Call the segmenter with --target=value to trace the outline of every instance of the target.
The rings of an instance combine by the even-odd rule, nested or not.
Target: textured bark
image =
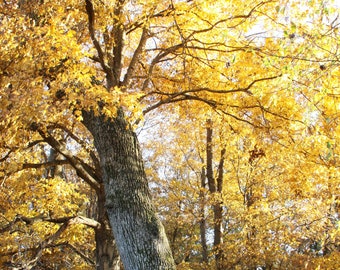
[[[143,269],[147,270],[160,269],[175,269],[175,265],[164,229],[152,205],[150,192],[148,186],[138,142],[135,134],[124,119],[123,111],[119,110],[117,117],[111,120],[101,116],[96,116],[91,112],[84,112],[83,115],[85,125],[93,135],[95,145],[99,155],[103,176],[106,198],[106,207],[110,222],[125,270]]]
[[[103,189],[102,192],[98,194],[97,211],[98,215],[97,219],[101,226],[95,230],[96,252],[96,270],[121,270],[120,263],[120,256],[119,256],[116,244],[109,221],[105,206],[105,193]]]

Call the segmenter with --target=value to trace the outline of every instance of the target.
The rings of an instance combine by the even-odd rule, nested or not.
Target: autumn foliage
[[[146,173],[156,209],[165,228],[177,269],[340,269],[340,101],[339,6],[336,2],[316,0],[306,1],[285,0],[279,1],[202,1],[153,1],[95,0],[49,1],[5,0],[0,5],[0,227],[0,269],[93,269],[107,253],[111,263],[101,263],[99,269],[122,269],[113,240],[106,243],[107,235],[112,235],[105,207],[105,177],[101,157],[94,145],[94,132],[86,124],[86,115],[113,123],[120,117],[125,117],[126,130],[135,130],[141,143]],[[136,140],[125,142],[136,147]]]

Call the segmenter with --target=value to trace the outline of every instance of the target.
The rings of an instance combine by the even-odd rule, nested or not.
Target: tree
[[[89,186],[78,178],[72,170],[68,161],[57,154],[53,148],[49,149],[45,143],[39,146],[37,140],[29,146],[22,146],[18,144],[7,153],[2,160],[1,169],[2,191],[3,197],[1,205],[2,213],[1,217],[2,249],[0,258],[4,265],[15,267],[19,269],[41,268],[46,269],[53,266],[58,267],[78,267],[83,269],[87,267],[91,269],[96,265],[98,269],[119,269],[119,259],[106,213],[103,198],[103,192],[99,193],[98,190],[90,190]],[[70,134],[76,139],[76,133],[74,129],[73,132],[68,134],[63,141],[69,141],[68,145],[74,148],[78,148],[69,136]],[[85,153],[78,152],[78,157],[88,161]],[[68,257],[60,254],[67,251]],[[58,134],[64,134],[59,129]]]
[[[2,195],[1,206],[1,236],[2,242],[0,260],[3,267],[22,269],[30,269],[34,267],[41,269],[48,269],[54,267],[68,267],[78,265],[84,268],[95,265],[92,254],[94,241],[88,241],[94,236],[89,228],[99,228],[99,223],[84,216],[79,216],[79,211],[84,211],[84,207],[88,203],[85,194],[79,191],[86,191],[84,184],[70,181],[71,175],[68,175],[69,179],[66,183],[59,175],[53,175],[52,171],[44,168],[45,163],[25,163],[26,170],[25,174],[20,168],[6,168],[7,160],[3,160],[1,171],[2,175],[1,191]],[[18,166],[22,161],[23,152],[17,155],[11,155],[12,162],[16,159]],[[40,159],[36,156],[29,161]],[[61,255],[67,251],[66,256]],[[36,169],[27,170],[31,167]],[[30,153],[34,155],[31,148]],[[46,173],[45,177],[40,175]]]
[[[224,170],[224,183],[222,188],[221,201],[223,211],[222,226],[221,262],[223,269],[250,269],[258,267],[294,269],[307,266],[311,269],[321,265],[327,269],[336,268],[339,261],[335,258],[339,252],[336,243],[339,236],[337,232],[337,215],[334,207],[337,181],[330,180],[328,175],[334,176],[334,170],[318,163],[319,157],[309,155],[313,152],[320,153],[326,147],[326,143],[298,150],[308,138],[305,133],[299,135],[295,134],[295,141],[282,145],[274,143],[267,137],[247,125],[242,124],[229,126],[227,119],[219,120],[214,118],[213,152],[217,154],[212,167],[218,169],[220,162],[219,152],[224,147],[230,151],[225,157]],[[179,269],[214,269],[214,255],[215,248],[213,243],[215,222],[213,207],[218,199],[209,192],[207,186],[202,189],[201,180],[201,167],[206,165],[201,160],[206,148],[204,124],[205,118],[182,122],[181,115],[171,115],[168,123],[159,123],[159,132],[165,131],[171,135],[171,143],[164,145],[161,134],[154,134],[149,145],[144,145],[147,155],[149,173],[152,177],[155,194],[161,194],[159,203],[164,223],[169,230],[169,237]],[[201,224],[201,192],[204,195],[206,234],[210,239],[208,243],[208,261],[204,260],[198,237]],[[325,247],[321,247],[324,240],[331,253],[323,252]],[[214,176],[219,176],[215,171]]]
[[[106,209],[125,269],[174,269],[174,263],[164,229],[153,207],[137,138],[132,127],[141,121],[144,114],[156,109],[170,108],[167,104],[187,102],[191,107],[201,105],[201,114],[217,112],[235,120],[267,131],[272,141],[280,142],[281,138],[287,139],[289,131],[301,128],[305,119],[301,109],[311,96],[306,89],[314,83],[317,90],[323,89],[324,75],[320,79],[314,70],[328,70],[333,78],[338,72],[337,52],[328,47],[336,41],[337,26],[334,22],[334,10],[323,8],[321,13],[313,13],[319,6],[313,1],[306,4],[293,1],[283,1],[280,5],[275,1],[241,3],[234,1],[217,1],[210,3],[203,1],[172,1],[168,2],[142,1],[73,1],[43,1],[7,1],[1,4],[1,11],[3,32],[1,70],[1,95],[5,97],[2,101],[2,129],[7,129],[3,139],[6,156],[20,141],[23,145],[32,137],[47,143],[66,159],[87,183],[105,197]],[[99,162],[93,162],[97,170],[81,161],[59,139],[55,131],[58,126],[85,128],[93,138]],[[85,137],[82,145],[87,149],[91,149],[90,141]],[[288,7],[293,10],[287,20]],[[320,21],[326,21],[325,26],[320,26]],[[310,17],[313,22],[305,26]]]

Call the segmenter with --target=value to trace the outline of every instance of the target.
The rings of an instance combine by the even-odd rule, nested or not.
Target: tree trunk
[[[218,270],[222,270],[224,269],[223,264],[223,257],[222,259],[223,252],[221,246],[223,238],[222,223],[223,216],[222,197],[223,180],[224,170],[223,171],[224,163],[224,158],[226,150],[222,148],[221,153],[221,157],[219,163],[218,170],[216,196],[217,194],[216,203],[215,201],[213,206],[214,216],[214,245],[217,250],[216,251],[216,269]]]
[[[94,143],[98,153],[103,174],[103,178],[106,198],[106,207],[110,222],[125,270],[143,269],[148,270],[165,269],[163,270],[175,269],[175,265],[164,229],[153,207],[137,138],[125,119],[122,110],[120,109],[116,118],[111,120],[101,115],[95,116],[93,112],[83,112],[84,124],[92,134],[94,139]]]
[[[218,168],[218,174],[217,179],[215,179],[213,169],[213,135],[212,120],[208,118],[206,130],[207,131],[206,144],[206,163],[207,169],[206,176],[208,180],[208,186],[210,193],[213,197],[213,205],[212,205],[214,216],[214,241],[213,243],[215,255],[216,270],[223,270],[222,253],[223,253],[221,248],[222,240],[222,225],[223,211],[221,197],[222,197],[223,175],[224,157],[225,153],[225,149],[221,149],[221,156]]]
[[[200,209],[201,214],[200,225],[201,247],[202,247],[202,262],[207,263],[208,263],[208,249],[206,235],[206,208],[206,200],[205,196],[206,196],[204,191],[206,187],[206,174],[205,169],[206,168],[202,167],[201,176],[201,189],[199,194],[200,198],[200,204],[201,202]]]
[[[96,206],[93,212],[90,208],[88,213],[86,213],[87,217],[94,219],[101,224],[100,228],[95,228],[96,255],[96,270],[120,270],[120,256],[119,256],[115,241],[109,221],[105,206],[105,193],[104,188],[102,185],[101,188],[96,191],[96,198],[94,202],[93,202]],[[60,165],[50,166],[46,172],[46,177],[59,177],[64,178],[62,168]],[[58,151],[53,148],[51,148],[48,158],[48,161],[51,162],[55,161],[59,159],[61,155]]]
[[[207,127],[206,128],[207,133],[206,142],[206,165],[207,169],[206,170],[206,174],[208,182],[208,188],[212,195],[216,190],[216,184],[213,173],[213,154],[212,139],[213,135],[212,120],[208,119],[206,123]]]
[[[109,220],[106,210],[105,205],[105,193],[103,189],[100,195],[98,193],[97,212],[98,213],[97,220],[101,224],[100,228],[95,230],[96,252],[96,270],[121,270],[120,263],[120,256],[119,256],[115,240],[112,231]]]

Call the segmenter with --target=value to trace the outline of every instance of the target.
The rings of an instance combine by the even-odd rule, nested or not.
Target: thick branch
[[[8,177],[23,170],[30,169],[35,169],[51,167],[61,165],[69,164],[69,161],[65,159],[66,160],[57,160],[41,163],[26,163],[22,164],[20,168],[16,170],[10,171],[2,171],[5,173],[6,177]]]
[[[0,228],[0,233],[5,233],[3,232],[11,231],[14,225],[19,222],[23,222],[27,225],[31,225],[36,222],[42,222],[42,221],[54,223],[59,224],[67,222],[70,224],[82,224],[90,227],[95,229],[99,229],[101,225],[100,223],[95,220],[82,216],[72,216],[66,217],[52,218],[46,215],[42,214],[33,217],[29,217],[22,215],[19,214],[11,221],[6,225],[4,227]]]
[[[139,57],[144,47],[148,37],[148,33],[147,35],[148,30],[145,28],[144,28],[138,45],[135,51],[131,60],[127,71],[124,78],[123,84],[125,87],[134,73],[135,68]]]
[[[78,137],[70,130],[66,127],[62,125],[58,124],[54,124],[50,126],[48,126],[48,129],[53,128],[59,128],[66,132],[69,136],[81,146],[82,146],[85,151],[89,154],[93,162],[95,168],[91,168],[88,164],[84,163],[80,158],[79,161],[83,163],[83,165],[89,167],[87,168],[95,174],[100,178],[101,177],[100,172],[100,166],[99,161],[97,157],[95,152],[93,150],[89,149],[88,145],[82,140]]]
[[[65,157],[76,171],[79,177],[80,177],[85,181],[93,188],[98,191],[100,188],[100,183],[102,180],[96,176],[96,175],[92,170],[90,166],[84,166],[85,164],[84,162],[80,161],[80,159],[74,156],[71,151],[68,150],[65,145],[58,141],[54,138],[47,132],[45,132],[38,128],[37,130],[44,140],[53,148]],[[37,124],[34,125],[37,126]]]
[[[68,164],[70,163],[66,160],[53,160],[55,161],[50,161],[42,163],[26,163],[22,165],[22,169],[37,168],[43,168],[55,166]]]
[[[110,82],[108,84],[109,87],[114,85],[118,85],[120,81],[121,72],[122,66],[122,54],[124,43],[123,44],[124,36],[124,28],[121,21],[123,6],[125,0],[118,0],[116,1],[115,2],[114,13],[113,30],[112,28],[113,40],[113,46],[112,50],[113,58],[113,63],[111,63],[111,71],[113,75]]]
[[[184,47],[184,46],[187,41],[183,41],[182,43],[177,44],[173,46],[163,50],[156,55],[153,59],[149,67],[148,72],[148,76],[146,80],[144,81],[143,85],[142,90],[145,90],[147,87],[150,81],[151,75],[153,72],[154,67],[159,63],[164,60],[165,57],[170,54],[173,53],[179,49]]]
[[[92,2],[91,0],[85,0],[86,6],[86,10],[88,17],[88,27],[91,39],[96,50],[98,55],[98,61],[103,69],[107,75],[107,76],[111,76],[112,79],[113,75],[109,67],[105,64],[105,60],[104,53],[100,45],[100,44],[95,35],[94,23],[95,21],[95,14]]]

